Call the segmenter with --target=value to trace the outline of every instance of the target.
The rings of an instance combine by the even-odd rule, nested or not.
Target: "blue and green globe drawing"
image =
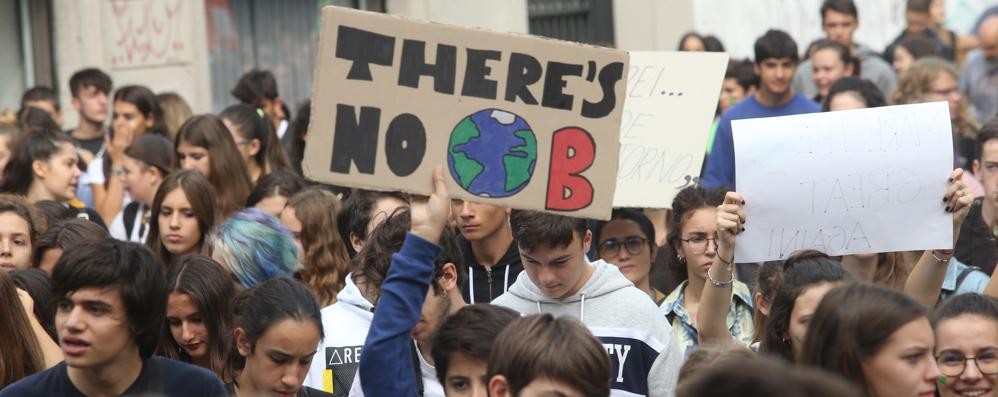
[[[450,136],[448,151],[448,164],[451,175],[461,187],[470,193],[482,197],[498,198],[511,196],[521,191],[529,182],[534,171],[537,158],[537,140],[531,128],[524,119],[515,114],[496,109],[484,109],[467,116],[456,125]]]

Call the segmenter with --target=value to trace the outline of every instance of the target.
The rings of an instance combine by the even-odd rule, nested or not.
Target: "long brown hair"
[[[228,216],[242,208],[252,189],[252,184],[245,164],[231,135],[220,118],[210,114],[193,116],[181,126],[177,134],[174,146],[174,152],[178,149],[181,142],[206,149],[209,154],[209,161],[210,173],[208,179],[217,192],[219,199],[219,208],[223,216]],[[179,159],[175,156],[174,168],[179,168]]]
[[[264,115],[263,111],[248,105],[239,103],[225,109],[218,115],[222,119],[227,120],[234,125],[243,139],[251,140],[255,139],[260,142],[260,149],[253,159],[257,163],[264,174],[279,170],[290,171],[289,161],[277,135],[272,122]]]
[[[211,370],[224,380],[226,379],[227,350],[230,342],[228,336],[232,330],[233,322],[231,302],[236,293],[235,285],[231,276],[221,265],[205,255],[188,255],[179,259],[171,268],[167,275],[168,292],[188,295],[195,305],[208,333],[208,352]],[[163,326],[163,332],[160,342],[159,353],[168,358],[190,362],[190,358],[173,337],[168,319]]]
[[[314,292],[321,306],[332,304],[338,291],[343,288],[346,274],[349,270],[350,260],[344,243],[338,231],[337,215],[341,207],[340,201],[333,193],[317,188],[311,188],[290,197],[286,207],[293,209],[296,217],[302,224],[300,236],[302,247],[302,261],[304,268],[300,273],[301,280]]]
[[[205,235],[222,220],[216,199],[215,190],[205,177],[196,171],[177,171],[168,175],[163,181],[158,188],[152,204],[146,245],[165,266],[172,264],[173,256],[162,243],[159,228],[159,216],[163,201],[167,194],[177,189],[182,189],[198,221],[201,236],[198,243],[204,250],[205,244]]]
[[[0,301],[5,302],[6,310],[0,310],[0,340],[4,341],[5,347],[0,350],[0,389],[25,377],[46,368],[40,347],[31,327],[28,315],[22,308],[15,284],[6,272],[0,271]],[[44,338],[48,335],[39,335]]]
[[[925,319],[928,324],[926,308],[903,293],[884,287],[867,283],[854,283],[838,287],[827,293],[816,309],[810,323],[801,349],[799,363],[813,366],[842,376],[869,391],[868,383],[861,362],[876,355],[898,329],[915,320]]]

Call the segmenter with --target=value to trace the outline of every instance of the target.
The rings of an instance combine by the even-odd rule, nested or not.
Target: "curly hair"
[[[934,81],[943,73],[949,74],[955,81],[959,81],[959,73],[954,65],[941,58],[932,56],[920,59],[914,62],[898,83],[897,89],[891,97],[893,104],[907,104],[923,102],[929,93]],[[965,98],[960,98],[957,114],[951,115],[954,133],[966,138],[975,139],[978,126],[971,114]]]
[[[322,307],[333,303],[337,292],[343,288],[350,265],[350,259],[343,241],[338,231],[337,214],[341,207],[340,201],[333,193],[317,188],[310,188],[296,194],[289,199],[286,208],[294,210],[294,216],[301,222],[300,241],[301,241],[303,270],[299,274],[300,279],[313,291]]]

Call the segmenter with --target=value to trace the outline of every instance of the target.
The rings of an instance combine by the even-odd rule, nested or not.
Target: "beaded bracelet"
[[[714,279],[710,274],[709,270],[708,268],[707,277],[708,280],[713,286],[722,288],[732,284],[734,281],[734,276],[732,276],[729,280],[722,282],[720,282]]]
[[[953,254],[953,250],[934,250],[930,252],[935,261],[939,263],[947,262],[950,260],[947,258],[945,259],[938,256],[937,257],[937,253],[945,257],[946,256],[950,256],[950,258]]]

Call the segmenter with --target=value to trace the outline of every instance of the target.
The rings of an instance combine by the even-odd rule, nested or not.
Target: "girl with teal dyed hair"
[[[291,234],[274,216],[255,208],[248,208],[235,213],[213,231],[210,237],[212,249],[212,257],[230,271],[244,288],[251,288],[269,279],[284,276],[291,276],[301,268],[298,258],[298,250]]]

